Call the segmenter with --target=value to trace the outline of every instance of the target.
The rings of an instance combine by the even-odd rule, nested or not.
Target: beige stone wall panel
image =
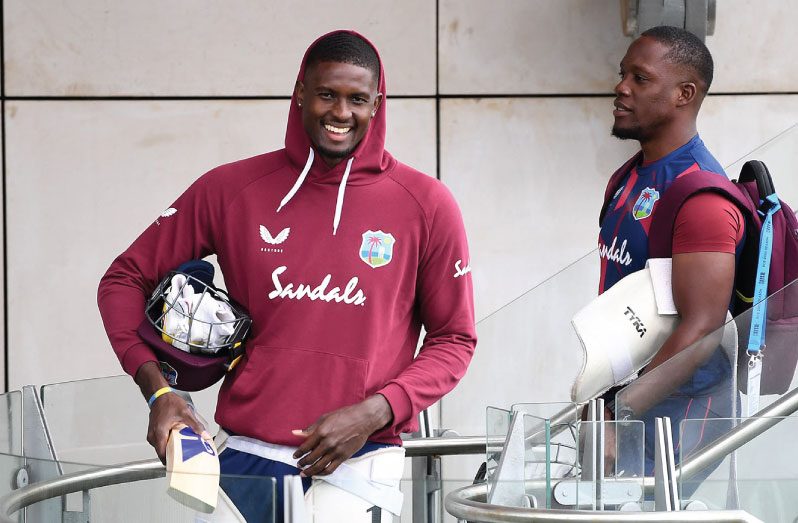
[[[391,94],[433,94],[435,83],[435,3],[424,0],[392,1],[320,0],[309,3],[244,1],[186,0],[161,1],[91,0],[72,2],[9,0],[4,3],[6,94],[17,96],[283,96],[291,94],[300,60],[307,46],[318,36],[333,29],[355,29],[372,39],[383,56]]]

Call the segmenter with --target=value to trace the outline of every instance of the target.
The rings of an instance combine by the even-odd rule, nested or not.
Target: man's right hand
[[[184,424],[188,426],[204,439],[211,439],[210,435],[196,417],[192,408],[182,397],[174,393],[168,393],[159,397],[153,404],[150,412],[147,439],[148,443],[153,446],[160,461],[165,464],[165,458],[166,448],[170,432],[177,425]]]
[[[212,438],[195,415],[192,407],[178,394],[171,392],[162,395],[155,400],[151,407],[147,435],[147,442],[153,446],[160,461],[165,464],[166,447],[170,432],[174,427],[180,424],[185,424],[206,440]],[[136,375],[135,380],[139,386],[145,399],[149,399],[154,392],[169,385],[161,374],[159,365],[154,362],[147,362],[141,366]]]

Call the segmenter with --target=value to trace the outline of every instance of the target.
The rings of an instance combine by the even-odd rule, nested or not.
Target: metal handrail
[[[757,412],[755,416],[747,419],[716,440],[682,462],[677,473],[687,479],[691,477],[713,463],[718,461],[771,428],[782,420],[798,411],[798,387],[785,394],[773,403]]]
[[[469,455],[485,453],[487,440],[485,436],[461,436],[457,437],[441,437],[410,439],[402,442],[406,457],[417,457],[455,455]],[[490,438],[489,442],[492,444],[504,444],[504,438]]]
[[[15,512],[40,501],[73,493],[118,484],[159,478],[165,476],[165,467],[158,459],[152,459],[105,467],[63,475],[53,479],[32,484],[13,491],[0,499],[0,523],[15,523],[11,516]],[[427,438],[403,441],[407,457],[476,454],[485,451],[486,439],[482,435],[450,438]]]
[[[38,502],[71,493],[123,483],[160,478],[165,475],[165,467],[157,460],[147,460],[145,461],[133,462],[116,466],[105,467],[63,475],[53,479],[32,484],[11,492],[0,499],[0,523],[15,523],[12,514],[26,507]]]
[[[738,510],[720,510],[665,512],[628,512],[610,511],[604,512],[596,511],[508,507],[486,503],[487,491],[487,484],[479,484],[465,487],[449,493],[445,500],[445,509],[452,515],[461,520],[478,521],[487,523],[528,522],[671,522],[719,522],[762,523],[759,519],[744,511]]]
[[[493,523],[538,521],[542,522],[617,521],[621,522],[712,521],[724,522],[741,521],[761,521],[748,513],[741,510],[707,511],[653,512],[644,513],[538,509],[507,507],[487,503],[487,483],[462,488],[449,493],[445,499],[446,511],[459,519]],[[798,389],[793,389],[767,407],[757,412],[756,417],[748,418],[726,434],[685,460],[677,470],[677,478],[687,480],[708,466],[720,460],[776,425],[786,417],[798,411]],[[649,494],[653,493],[654,485],[653,477],[645,477],[644,488]],[[545,488],[543,481],[526,481],[527,487]],[[565,415],[565,410],[554,417],[561,418]]]
[[[32,484],[14,491],[0,499],[0,523],[13,523],[10,514],[37,502],[71,493],[123,483],[159,478],[165,476],[165,468],[158,460],[152,459],[74,473]],[[528,512],[534,509],[521,509],[491,505],[478,501],[480,488],[485,489],[485,485],[476,485],[450,493],[446,498],[446,508],[454,515],[487,521],[530,521],[531,514],[538,521],[757,521],[743,512],[725,511],[717,513],[729,519],[685,519],[685,515],[694,512],[680,512],[680,519],[651,519],[638,513],[639,519],[623,519],[620,512],[611,512],[613,519],[603,519],[602,513],[579,511],[546,511]],[[787,416],[798,411],[798,389],[794,389],[769,406],[757,413],[757,417],[748,419],[714,442],[684,461],[677,473],[687,479],[710,464],[717,461],[769,429]],[[478,454],[485,452],[487,440],[483,435],[445,438],[424,438],[403,441],[407,457]],[[552,421],[564,422],[573,418],[573,407],[552,417]],[[645,478],[644,486],[647,490],[653,488],[653,478]],[[484,519],[492,514],[511,519]],[[565,515],[575,515],[576,519],[562,519]],[[500,438],[492,438],[499,444],[504,441]],[[456,513],[449,510],[450,497],[452,508]],[[490,514],[483,514],[482,510],[488,510]],[[700,514],[713,514],[710,510]],[[550,519],[558,515],[559,519]]]

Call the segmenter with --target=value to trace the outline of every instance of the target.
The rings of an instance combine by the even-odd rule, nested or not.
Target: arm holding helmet
[[[98,291],[98,305],[109,340],[125,372],[134,377],[146,401],[155,391],[168,386],[153,352],[136,332],[143,319],[146,300],[163,276],[186,260],[201,258],[215,252],[213,231],[221,221],[222,195],[208,188],[209,180],[217,169],[201,177],[147,228],[124,253],[115,259],[101,280]],[[159,458],[163,462],[169,431],[177,424],[184,423],[200,434],[207,434],[188,404],[177,394],[169,393],[161,396],[153,402],[150,414],[147,440],[154,448]]]

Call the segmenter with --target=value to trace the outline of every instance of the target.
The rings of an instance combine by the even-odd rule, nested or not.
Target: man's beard
[[[316,146],[318,153],[323,157],[338,159],[343,159],[350,155],[356,148],[358,144],[355,145],[347,149],[339,151],[340,150],[331,150],[321,146]]]
[[[643,137],[643,132],[639,127],[627,128],[621,128],[616,126],[612,126],[611,135],[622,140],[632,139],[640,141]]]

